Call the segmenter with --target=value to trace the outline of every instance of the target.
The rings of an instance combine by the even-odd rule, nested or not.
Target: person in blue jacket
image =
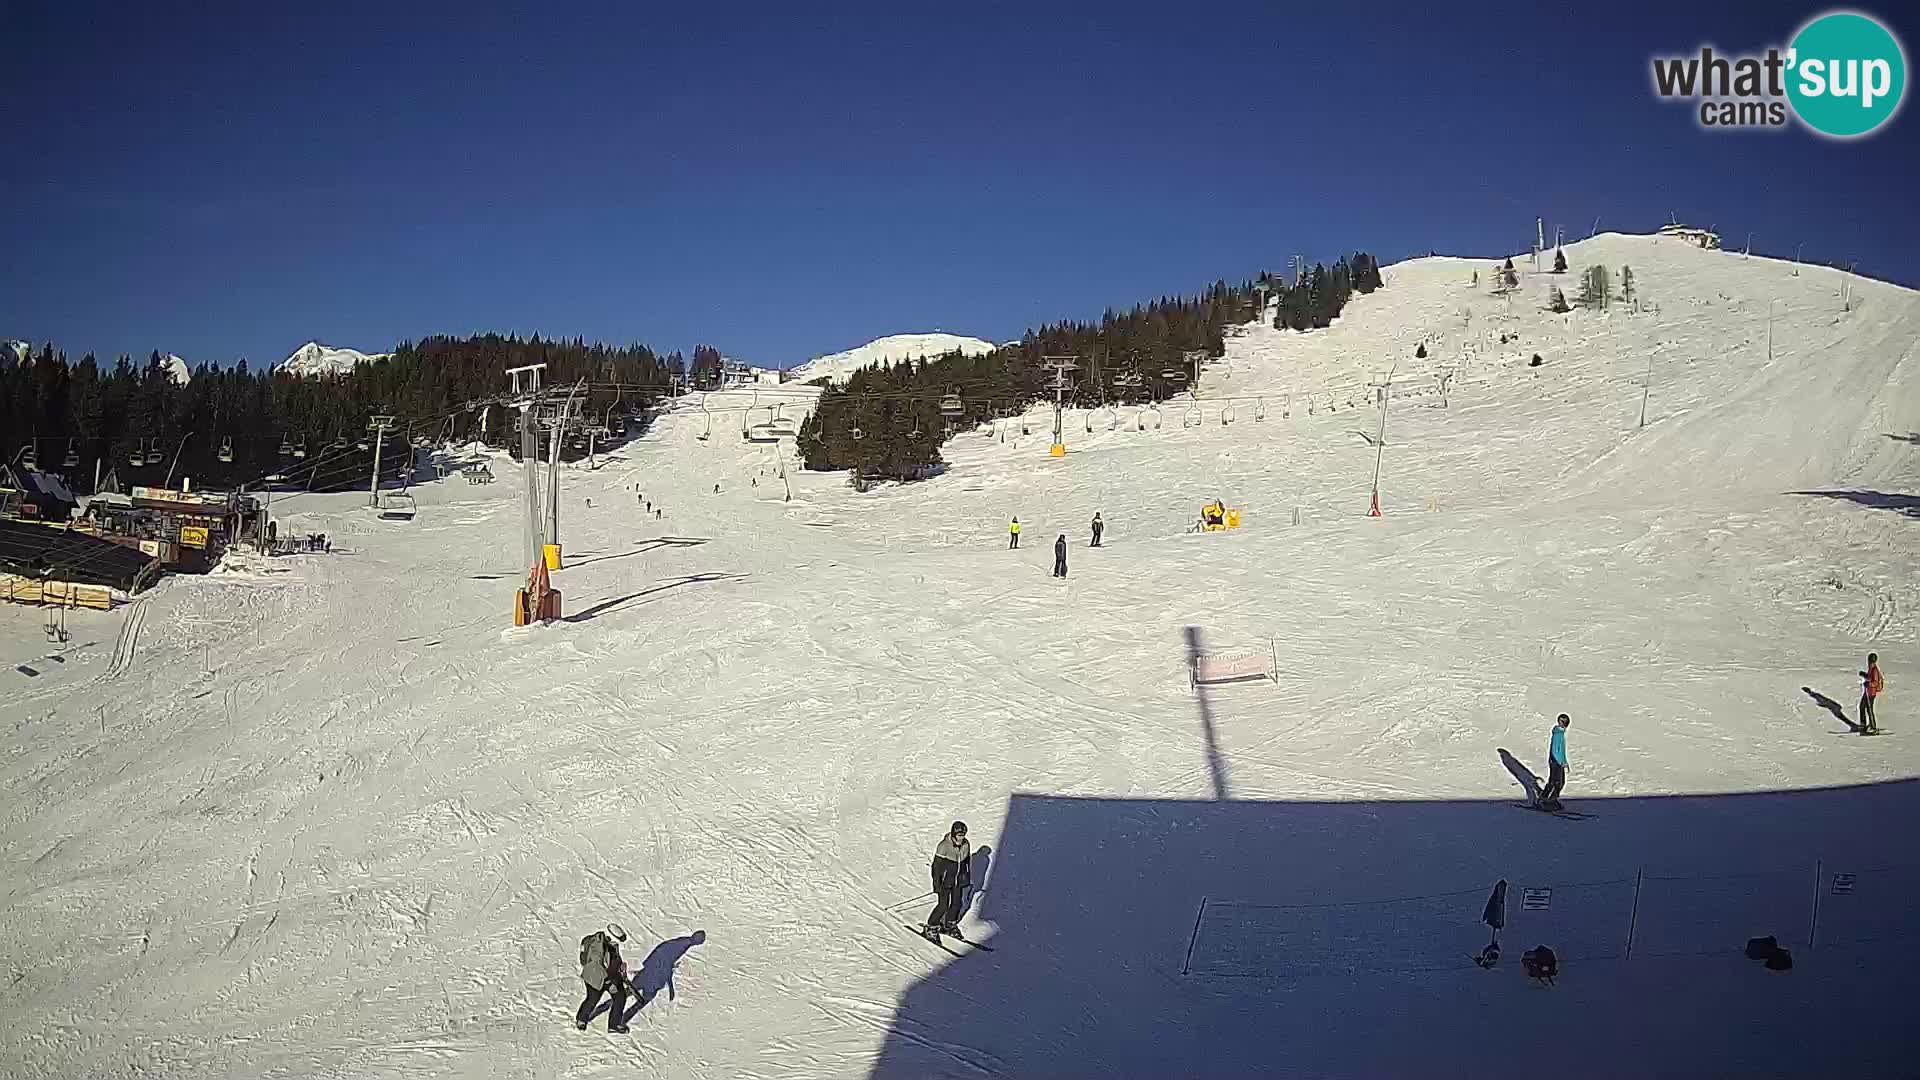
[[[1540,803],[1547,810],[1558,809],[1559,797],[1565,782],[1568,763],[1565,736],[1566,731],[1570,724],[1570,717],[1565,713],[1561,713],[1551,734],[1549,750],[1549,780],[1541,792]]]

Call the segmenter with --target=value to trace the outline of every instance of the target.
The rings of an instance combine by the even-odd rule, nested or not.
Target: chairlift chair
[[[1264,421],[1268,415],[1268,410],[1264,399],[1259,399],[1256,403],[1254,414],[1254,421],[1259,422]]]
[[[862,428],[855,424],[850,431],[850,438],[855,441],[860,441],[864,439],[865,434]]]
[[[1229,425],[1234,421],[1236,414],[1232,402],[1229,401],[1220,414],[1221,424],[1224,426]]]
[[[279,447],[278,452],[282,457],[293,456],[294,448],[290,440],[283,436],[283,440]]]
[[[414,498],[405,491],[384,493],[380,496],[377,511],[379,518],[386,520],[410,521],[416,516],[417,508]]]
[[[135,446],[128,451],[128,461],[131,466],[139,467],[145,464],[144,448],[140,442],[136,442]]]
[[[20,458],[23,467],[30,470],[37,468],[37,456],[35,446],[35,441],[30,440],[23,449]]]
[[[1198,403],[1196,398],[1187,410],[1183,413],[1182,422],[1182,428],[1198,427],[1204,422],[1204,416],[1202,410]]]
[[[164,454],[159,445],[159,441],[157,438],[149,449],[146,456],[146,464],[153,465],[161,463],[164,459]]]
[[[80,460],[78,453],[73,440],[70,440],[63,462],[63,467],[68,469],[78,467]]]
[[[231,437],[224,438],[218,453],[218,460],[223,463],[230,463],[234,460],[234,456]]]
[[[943,415],[949,418],[959,417],[964,411],[964,406],[958,393],[948,393],[942,399],[940,407]]]
[[[307,451],[304,438],[293,448],[293,456],[298,459],[303,459],[307,457]]]

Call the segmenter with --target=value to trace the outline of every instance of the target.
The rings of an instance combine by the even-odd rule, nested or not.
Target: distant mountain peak
[[[310,341],[297,349],[278,365],[274,370],[304,377],[333,377],[348,374],[362,364],[388,359],[392,353],[367,354],[354,349],[328,346],[316,341]]]
[[[997,347],[987,340],[935,331],[927,333],[909,333],[884,336],[843,352],[816,357],[792,369],[791,376],[801,382],[825,377],[842,382],[856,371],[875,364],[891,364],[903,359],[918,359],[943,355],[957,350],[968,355],[981,355],[992,351]]]

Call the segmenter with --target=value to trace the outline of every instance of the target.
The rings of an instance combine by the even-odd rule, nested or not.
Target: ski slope
[[[511,592],[523,576],[519,467],[496,460],[494,485],[421,485],[415,522],[377,521],[351,493],[275,499],[283,533],[328,532],[334,555],[244,561],[203,579],[173,578],[128,609],[70,615],[71,644],[46,645],[36,611],[0,608],[12,737],[0,769],[6,918],[0,921],[0,1072],[9,1076],[630,1077],[1481,1075],[1525,1059],[1567,1075],[1893,1075],[1911,1067],[1912,1037],[1859,1018],[1920,988],[1899,957],[1920,930],[1911,821],[1920,748],[1911,719],[1920,503],[1920,294],[1857,278],[1845,312],[1836,271],[1605,234],[1567,247],[1567,276],[1526,274],[1511,299],[1489,295],[1490,259],[1425,258],[1397,265],[1332,328],[1305,336],[1249,325],[1203,377],[1194,406],[1067,415],[1067,457],[1049,458],[1050,418],[956,435],[939,478],[855,494],[840,475],[777,475],[793,450],[739,438],[748,390],[685,402],[643,437],[563,477],[564,622],[510,629]],[[611,919],[627,927],[629,965],[675,985],[634,1016],[631,1037],[573,1031],[579,937]],[[987,849],[966,928],[996,951],[952,957],[911,936],[933,844],[954,817]],[[1499,749],[1541,772],[1551,717],[1571,713],[1569,804],[1597,815],[1575,823],[1522,811]],[[1547,313],[1545,293],[1597,261],[1630,265],[1652,313]],[[1512,916],[1501,969],[1476,970],[1484,892],[1499,877],[1556,888],[1550,913]],[[1272,649],[1278,681],[1193,691],[1185,674],[1190,626],[1208,649]],[[1852,736],[1812,693],[1851,714],[1867,650],[1887,676],[1879,739]],[[1818,948],[1803,940],[1818,871],[1860,870],[1858,896],[1827,898]],[[1736,957],[1744,938],[1767,932],[1795,949],[1796,971],[1773,975]],[[1556,991],[1527,984],[1517,954],[1545,940],[1567,957]],[[1394,368],[1380,468],[1381,518],[1367,517],[1380,417],[1371,395]],[[1240,531],[1189,533],[1202,501],[1245,507]],[[1067,581],[1049,578],[1055,535],[1072,544]],[[1093,512],[1107,520],[1106,547],[1086,548]]]

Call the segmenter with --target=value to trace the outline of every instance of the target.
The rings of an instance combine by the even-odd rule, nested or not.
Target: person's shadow
[[[655,946],[642,963],[640,971],[630,980],[638,999],[626,1014],[629,1020],[646,1006],[664,989],[670,1001],[675,1000],[674,974],[676,966],[690,949],[705,942],[705,930],[696,930],[692,934],[667,940]]]
[[[1811,697],[1816,704],[1825,709],[1844,724],[1849,731],[1857,732],[1862,729],[1848,717],[1844,708],[1839,703],[1823,694],[1803,685],[1802,690]]]
[[[983,844],[971,852],[969,867],[971,884],[962,894],[960,910],[961,916],[969,911],[977,898],[985,891],[992,859],[994,853],[991,847]]]

